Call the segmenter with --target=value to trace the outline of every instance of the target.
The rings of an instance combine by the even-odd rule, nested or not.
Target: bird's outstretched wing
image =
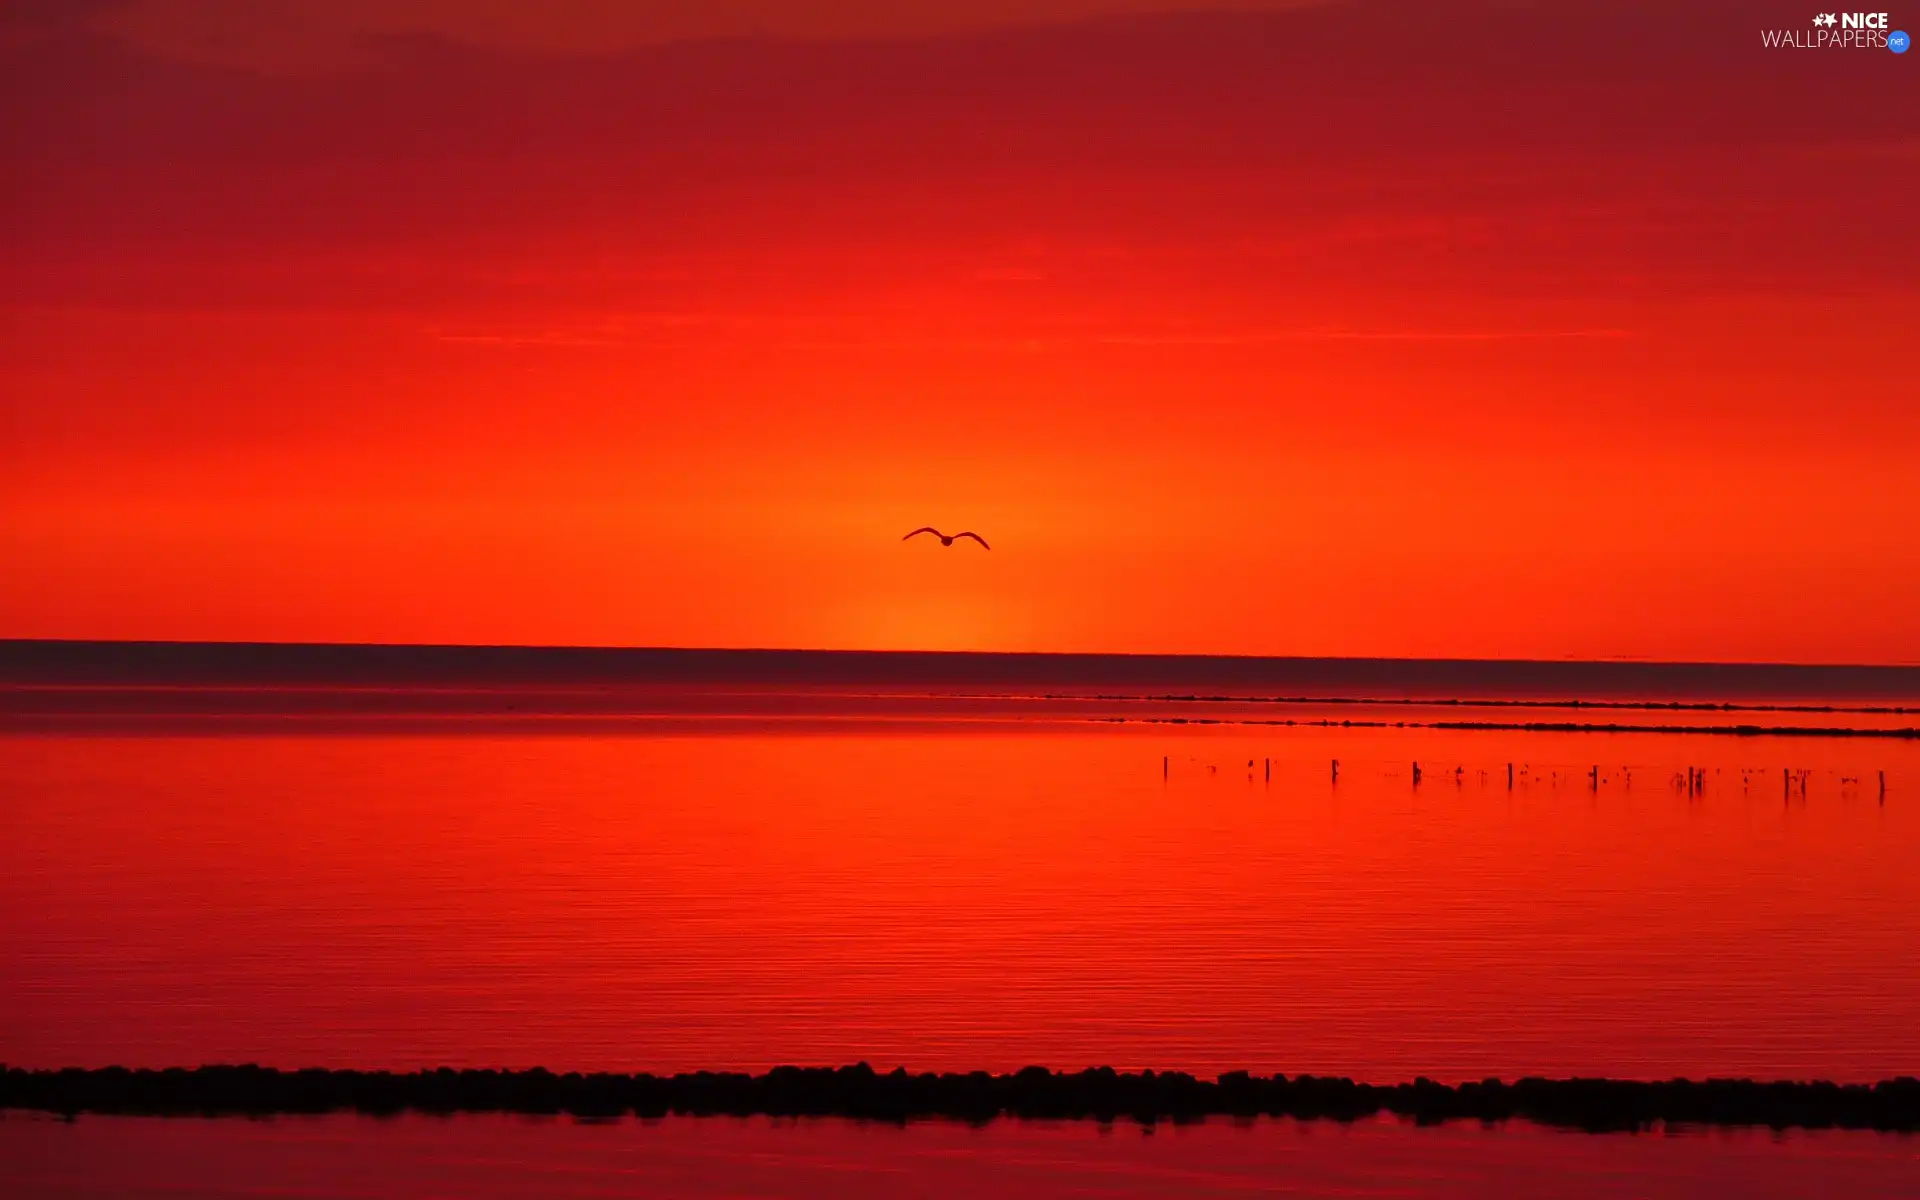
[[[955,539],[962,538],[970,538],[978,542],[984,548],[990,550],[991,548],[984,538],[970,531],[963,531],[953,535]]]
[[[904,536],[901,540],[908,540],[914,536],[924,533],[930,533],[938,537],[945,537],[938,530],[931,527],[921,527]]]

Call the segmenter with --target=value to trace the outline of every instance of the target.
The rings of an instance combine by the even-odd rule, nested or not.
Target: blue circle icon
[[[1909,49],[1911,42],[1910,36],[1904,31],[1894,31],[1888,34],[1887,43],[1890,50],[1897,54],[1903,54]]]

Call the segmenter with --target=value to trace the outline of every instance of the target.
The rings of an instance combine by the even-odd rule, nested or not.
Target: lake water
[[[1426,1128],[1372,1121],[1355,1124],[1215,1121],[1183,1127],[999,1121],[980,1129],[937,1121],[894,1127],[836,1120],[680,1119],[602,1123],[498,1117],[368,1119],[342,1116],[261,1121],[82,1118],[71,1125],[44,1118],[0,1117],[0,1169],[18,1197],[165,1197],[413,1200],[427,1195],[529,1200],[557,1195],[866,1200],[900,1197],[1096,1198],[1138,1200],[1150,1197],[1435,1197],[1464,1200],[1493,1196],[1691,1200],[1703,1195],[1788,1200],[1819,1196],[1909,1197],[1920,1174],[1920,1139],[1877,1134],[1726,1131],[1601,1136],[1548,1131],[1518,1123],[1491,1130],[1457,1124]]]
[[[1342,1074],[1373,1080],[1539,1075],[1814,1077],[1861,1081],[1920,1071],[1920,741],[1897,737],[1438,728],[1455,722],[1900,728],[1920,723],[1901,675],[1839,694],[1787,680],[1658,695],[1573,677],[1507,699],[1734,700],[1731,710],[1354,703],[1487,697],[1470,672],[1392,691],[1393,680],[1321,678],[1309,693],[1214,677],[1056,680],[445,678],[154,676],[109,681],[15,656],[0,698],[0,1061],[28,1067],[215,1063],[406,1068],[441,1064],[664,1071],[857,1062],[919,1070],[1112,1067]],[[1396,1171],[1463,1194],[1633,1161],[1678,1196],[1738,1158],[1765,1195],[1858,1160],[1877,1185],[1917,1179],[1912,1139],[1859,1136],[1640,1138],[1622,1160],[1557,1132],[1221,1125],[1175,1134],[1031,1127],[871,1129],[845,1123],[679,1122],[671,1139],[512,1121],[24,1123],[9,1117],[0,1138],[35,1147],[41,1178],[112,1193],[98,1156],[296,1154],[345,1141],[448,1182],[479,1161],[508,1163],[488,1195],[532,1194],[577,1153],[597,1172],[671,1142],[675,1165],[792,1163],[825,1194],[858,1194],[832,1171],[887,1162],[909,1179],[957,1156],[1012,1194],[1037,1194],[1054,1170],[1097,1184],[1090,1194],[1144,1195],[1114,1172],[1207,1170],[1178,1187],[1234,1195],[1286,1165],[1309,1191],[1368,1191]],[[735,1175],[736,1192],[799,1195]],[[1147,699],[1177,693],[1240,696],[1240,701]]]

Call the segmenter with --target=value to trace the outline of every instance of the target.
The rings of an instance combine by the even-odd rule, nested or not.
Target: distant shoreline
[[[318,1069],[283,1071],[249,1065],[160,1070],[109,1068],[0,1072],[0,1108],[63,1114],[197,1116],[407,1112],[563,1114],[594,1118],[706,1115],[830,1116],[885,1121],[939,1118],[984,1122],[999,1118],[1158,1122],[1222,1116],[1348,1121],[1389,1114],[1424,1122],[1528,1120],[1537,1124],[1602,1132],[1675,1125],[1866,1129],[1895,1132],[1920,1131],[1920,1080],[1904,1077],[1868,1084],[1735,1080],[1522,1079],[1449,1085],[1422,1080],[1375,1086],[1342,1078],[1227,1073],[1212,1081],[1177,1072],[1122,1073],[1104,1067],[1072,1074],[1031,1067],[1013,1074],[876,1072],[864,1064],[839,1068],[778,1067],[768,1073],[554,1074],[544,1069],[375,1072]]]
[[[1920,708],[1920,666],[1439,659],[1244,657],[1207,655],[389,645],[76,641],[0,639],[0,685],[394,686],[606,685],[900,687],[1013,690],[1032,696],[1066,692],[1185,693],[1204,700],[1244,691],[1249,702],[1430,703],[1535,702],[1552,705],[1643,704],[1781,706],[1794,710]]]
[[[757,722],[762,729],[903,723],[957,728],[1091,726],[1144,726],[1636,735],[1710,735],[1751,738],[1920,740],[1920,726],[1638,722],[1555,720],[1520,721],[1321,716],[1195,715],[1031,709],[1024,700],[1060,703],[1060,698],[995,695],[778,691],[728,693],[688,690],[655,693],[527,688],[135,686],[17,684],[0,682],[0,732],[79,732],[108,727],[164,729],[404,731],[497,728],[521,731],[625,730],[706,722]],[[1538,710],[1628,709],[1635,705],[1523,705]],[[1912,710],[1822,710],[1871,716],[1902,715]],[[1387,703],[1381,707],[1448,709],[1455,705],[1437,701],[1429,705]],[[1077,702],[1114,705],[1130,698],[1100,697]],[[922,701],[931,706],[917,710],[900,706]],[[1677,706],[1648,705],[1665,712]]]
[[[1910,740],[1920,739],[1920,727],[1863,727],[1845,726],[1687,725],[1545,722],[1395,721],[1177,717],[1115,717],[1087,718],[1095,723],[1119,724],[1262,726],[1348,728],[1395,728],[1461,731],[1685,735],[1699,734],[1742,737],[1779,736],[1801,738],[1884,738]]]
[[[1571,709],[1727,712],[1785,712],[1807,714],[1852,714],[1897,715],[1920,712],[1920,707],[1877,705],[1852,706],[1828,704],[1751,703],[1694,701],[1571,699],[1522,699],[1447,697],[1426,698],[1319,696],[1148,695],[1097,694],[1088,695],[1044,694],[1033,698],[1054,701],[1075,701],[1296,706],[1462,707]]]

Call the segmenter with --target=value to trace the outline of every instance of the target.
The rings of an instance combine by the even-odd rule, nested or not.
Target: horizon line
[[[1373,1083],[1343,1075],[1260,1075],[1238,1069],[1207,1078],[1184,1071],[1123,1071],[1107,1066],[1064,1072],[1037,1065],[1006,1072],[911,1072],[902,1065],[883,1073],[863,1061],[850,1066],[777,1066],[763,1072],[707,1070],[662,1075],[606,1071],[556,1073],[546,1068],[286,1069],[249,1063],[208,1064],[193,1068],[25,1068],[0,1064],[0,1108],[78,1115],[254,1116],[353,1112],[375,1114],[528,1113],[607,1119],[679,1116],[837,1116],[860,1120],[1132,1120],[1141,1124],[1223,1117],[1350,1121],[1383,1114],[1422,1121],[1515,1120],[1598,1133],[1670,1126],[1870,1129],[1910,1133],[1920,1128],[1920,1079],[1900,1074],[1868,1082],[1714,1077],[1654,1079],[1520,1076],[1444,1083],[1422,1075],[1409,1082]]]
[[[976,658],[1201,660],[1244,662],[1317,662],[1465,664],[1532,666],[1641,666],[1696,668],[1729,667],[1804,670],[1920,670],[1920,660],[1881,662],[1800,661],[1757,659],[1667,659],[1630,657],[1584,658],[1491,657],[1345,654],[1275,654],[1163,651],[939,649],[748,646],[685,646],[605,643],[346,641],[230,639],[0,637],[0,651],[19,647],[293,649],[367,649],[390,650],[595,652],[654,654],[705,654]]]

